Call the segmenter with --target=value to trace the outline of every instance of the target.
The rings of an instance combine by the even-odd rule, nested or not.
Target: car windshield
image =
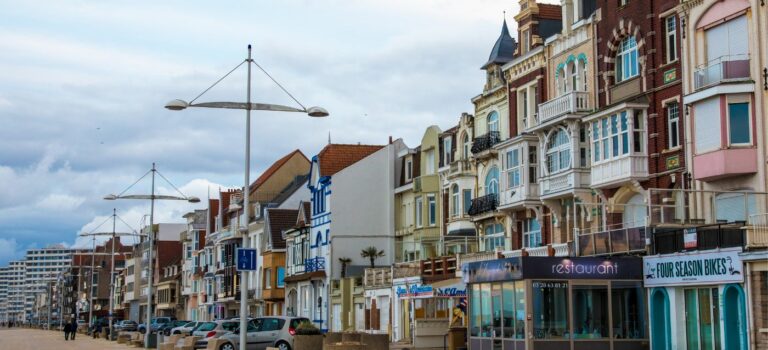
[[[197,322],[193,321],[194,322],[189,322],[183,325],[183,327],[187,328],[192,327],[194,327],[195,326]]]
[[[224,322],[221,324],[221,328],[227,331],[232,331],[236,330],[239,326],[239,323],[237,322]]]
[[[206,331],[210,331],[216,328],[216,323],[212,322],[205,322],[207,323],[203,323],[194,331],[199,331],[201,332]]]

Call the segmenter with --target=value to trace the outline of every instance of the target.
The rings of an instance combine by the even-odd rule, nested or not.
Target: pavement
[[[94,339],[83,334],[78,334],[75,340],[64,341],[64,332],[17,328],[0,328],[0,350],[108,350],[117,349],[122,350],[135,349],[139,349],[114,342],[110,342],[104,339]]]

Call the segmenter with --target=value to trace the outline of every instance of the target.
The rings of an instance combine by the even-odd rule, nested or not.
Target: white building
[[[71,266],[72,260],[72,255],[78,250],[65,247],[61,245],[54,245],[45,248],[28,250],[24,262],[24,282],[22,291],[24,299],[24,313],[26,321],[30,321],[35,312],[35,295],[39,293],[47,293],[47,287],[49,282],[55,282],[60,274]]]

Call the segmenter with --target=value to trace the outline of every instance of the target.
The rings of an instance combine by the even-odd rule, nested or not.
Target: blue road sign
[[[238,271],[256,271],[257,267],[256,249],[244,248],[237,248],[237,256],[236,263]]]

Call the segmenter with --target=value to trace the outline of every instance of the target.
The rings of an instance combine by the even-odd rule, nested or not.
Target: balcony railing
[[[720,224],[687,228],[665,229],[658,229],[653,235],[653,254],[668,254],[685,251],[704,250],[733,247],[744,247],[745,243],[745,237],[744,222],[737,222],[735,223]],[[692,240],[686,241],[686,231]],[[690,235],[694,231],[695,235]]]
[[[699,89],[720,83],[726,81],[742,80],[750,78],[750,59],[748,54],[741,54],[739,55],[728,55],[717,58],[703,65],[699,66],[695,72],[695,77],[694,88]]]
[[[591,171],[591,185],[597,187],[603,185],[613,184],[618,182],[625,181],[644,179],[648,177],[648,159],[647,155],[630,155],[619,158],[608,160],[596,164],[592,164]]]
[[[646,251],[646,246],[645,242],[647,227],[634,227],[632,228],[622,228],[593,232],[583,231],[579,232],[576,228],[576,235],[578,238],[578,252],[579,256],[591,256],[604,255],[623,254],[633,252]]]
[[[498,197],[496,193],[492,193],[480,197],[474,198],[471,203],[468,213],[469,215],[473,216],[482,214],[486,212],[493,211],[498,207]]]
[[[501,141],[500,132],[498,131],[491,131],[486,134],[475,138],[472,145],[471,151],[474,155],[480,153],[489,149]]]
[[[389,268],[366,268],[364,271],[364,286],[368,288],[377,287],[382,287],[391,286],[392,276],[392,270]]]
[[[590,183],[590,179],[589,172],[575,169],[570,169],[570,170],[552,175],[548,175],[540,178],[540,195],[545,196],[562,191],[571,190],[575,188],[589,187]]]
[[[746,238],[746,246],[748,249],[757,248],[764,248],[768,247],[768,214],[760,214],[750,215],[749,220],[749,226],[747,227]]]
[[[459,159],[461,160],[456,160],[450,163],[449,170],[449,174],[453,175],[458,174],[464,172],[468,172],[472,170],[471,164],[469,160],[467,159]]]
[[[534,119],[534,126],[560,116],[567,114],[589,111],[589,94],[586,92],[578,91],[574,91],[540,104],[539,107],[538,118]]]
[[[325,271],[325,258],[321,257],[314,257],[316,258],[305,259],[304,269],[305,271],[306,272]]]

